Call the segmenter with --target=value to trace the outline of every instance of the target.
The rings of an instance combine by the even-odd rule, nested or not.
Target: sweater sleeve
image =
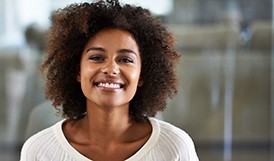
[[[43,140],[44,132],[39,132],[41,133],[36,134],[28,139],[24,144],[21,150],[20,161],[34,161],[38,159],[35,159],[37,155],[37,152],[41,143]]]
[[[182,160],[183,161],[187,160],[188,161],[199,161],[198,157],[196,152],[194,143],[191,138],[187,133],[183,132],[181,132],[181,137],[179,138],[182,138],[181,142],[180,142],[182,147],[180,149],[180,155],[181,153],[180,159],[180,161]],[[181,158],[185,158],[183,159],[181,159]]]
[[[199,161],[198,157],[196,152],[194,143],[190,136],[184,131],[168,123],[162,123],[161,126],[162,131],[160,136],[162,141],[161,142],[160,144],[162,144],[162,148],[169,149],[167,150],[162,150],[165,151],[171,155],[173,155],[173,158],[177,158],[176,161]]]
[[[35,161],[43,159],[43,157],[47,156],[44,154],[47,153],[51,153],[51,149],[52,151],[53,149],[54,136],[52,127],[47,129],[46,129],[34,135],[27,140],[24,144],[21,150],[20,161]]]

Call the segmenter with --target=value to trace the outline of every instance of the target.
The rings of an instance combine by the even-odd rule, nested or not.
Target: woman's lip
[[[96,81],[93,83],[97,86],[103,87],[114,88],[123,88],[124,86],[124,85],[121,81],[113,80],[98,80],[100,81]]]
[[[101,87],[109,88],[118,89],[122,88],[122,84],[118,83],[105,83],[99,82],[101,83],[97,83],[96,86]]]
[[[123,89],[123,87],[122,86],[117,84],[118,85],[103,85],[99,83],[99,84],[96,85],[95,83],[95,86],[96,88],[103,91],[110,92],[117,92]]]

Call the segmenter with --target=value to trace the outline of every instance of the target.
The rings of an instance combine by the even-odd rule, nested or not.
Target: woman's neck
[[[91,105],[87,103],[87,112],[86,116],[79,121],[79,128],[81,128],[87,141],[92,142],[98,141],[102,143],[103,142],[126,142],[128,134],[132,132],[133,127],[137,124],[134,120],[130,118],[129,113],[129,109],[128,105],[124,105],[119,107],[100,107],[93,104]]]
[[[114,139],[123,138],[123,136],[122,135],[126,133],[135,122],[129,116],[129,114],[127,110],[116,109],[107,111],[103,110],[99,110],[90,109],[86,116],[85,126],[90,130],[86,131],[91,134],[96,134],[97,136],[101,136],[105,139],[109,138],[110,139]]]

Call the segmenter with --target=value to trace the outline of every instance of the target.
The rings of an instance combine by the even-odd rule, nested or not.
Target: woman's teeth
[[[101,87],[114,88],[119,88],[122,86],[120,84],[110,83],[99,83],[98,86]]]

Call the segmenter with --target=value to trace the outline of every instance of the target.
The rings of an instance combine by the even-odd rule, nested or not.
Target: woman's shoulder
[[[34,146],[32,145],[38,144],[42,143],[41,142],[49,137],[53,136],[54,134],[54,132],[53,132],[56,125],[54,125],[41,131],[35,134],[28,138],[24,144],[24,146],[22,147],[29,145]]]
[[[159,147],[167,149],[167,151],[173,151],[174,154],[179,154],[180,158],[185,157],[190,159],[187,160],[198,160],[198,158],[196,152],[194,143],[192,139],[187,132],[167,122],[157,119],[154,118],[150,119],[153,124],[155,124],[154,126],[159,128],[159,134],[158,143],[157,143]]]
[[[57,143],[57,139],[58,137],[56,131],[59,128],[61,128],[63,120],[54,125],[39,132],[27,139],[23,146],[21,150],[21,160],[31,160],[30,158],[34,157],[39,153],[44,153],[42,152],[47,150],[45,149],[49,149]]]
[[[186,142],[191,141],[192,143],[192,140],[190,136],[189,136],[187,132],[186,132],[182,129],[175,126],[165,121],[154,118],[153,119],[152,117],[151,122],[154,122],[154,124],[158,124],[158,126],[160,130],[161,137],[166,137],[174,140],[175,138],[175,140],[188,141]]]

